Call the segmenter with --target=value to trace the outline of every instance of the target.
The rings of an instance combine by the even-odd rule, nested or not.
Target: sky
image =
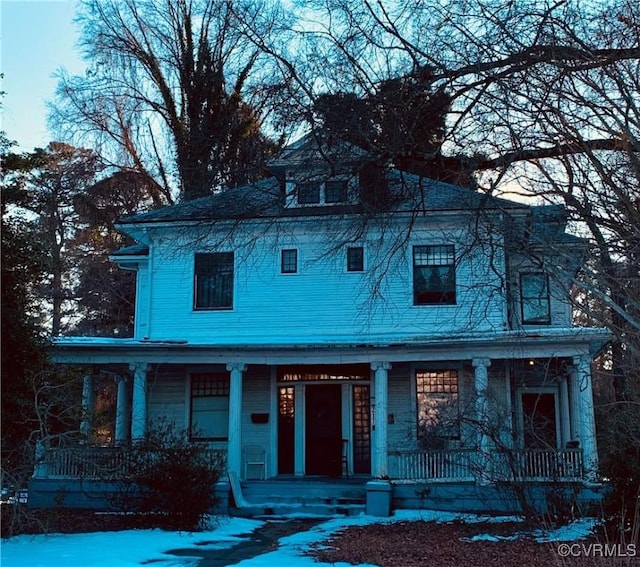
[[[192,567],[197,564],[195,557],[177,557],[166,552],[174,548],[222,549],[237,545],[247,538],[249,533],[265,523],[251,519],[219,517],[215,528],[211,531],[191,533],[154,530],[137,530],[105,533],[97,532],[84,534],[19,536],[2,541],[0,548],[2,567],[138,567],[142,564],[157,564],[166,567]],[[237,563],[237,567],[332,567],[328,564],[317,562],[306,554],[312,544],[324,541],[338,530],[351,526],[400,521],[427,521],[444,522],[463,521],[467,523],[513,521],[518,519],[512,516],[492,517],[425,510],[397,510],[391,518],[377,518],[366,515],[330,518],[309,530],[281,538],[277,549]],[[502,538],[511,540],[529,535],[539,542],[552,542],[561,558],[569,554],[571,546],[558,542],[568,542],[585,538],[596,525],[592,519],[586,518],[553,530],[536,530]],[[497,540],[495,536],[479,533],[470,541]],[[335,563],[334,567],[351,567],[344,563]]]
[[[5,131],[9,140],[15,140],[19,144],[13,151],[32,151],[34,147],[45,147],[53,138],[47,130],[46,120],[47,112],[46,103],[54,98],[56,81],[53,75],[62,67],[73,74],[83,73],[83,65],[78,51],[75,47],[78,37],[78,31],[73,22],[76,0],[0,0],[0,70],[4,75],[0,89],[6,93],[2,100],[2,122],[1,129]]]

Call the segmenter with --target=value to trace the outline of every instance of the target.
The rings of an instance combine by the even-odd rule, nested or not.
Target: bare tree
[[[263,161],[274,146],[261,131],[269,75],[266,63],[259,50],[247,41],[239,31],[239,17],[248,22],[261,17],[262,32],[267,36],[278,11],[264,3],[256,1],[236,3],[214,0],[164,0],[157,2],[82,0],[78,19],[83,31],[81,45],[90,66],[83,77],[60,74],[57,104],[52,109],[52,121],[92,146],[108,162],[120,168],[132,169],[156,180],[162,190],[165,201],[171,203],[175,197],[190,199],[208,194],[216,187],[233,186],[260,177]],[[251,89],[254,83],[261,83],[261,89]]]

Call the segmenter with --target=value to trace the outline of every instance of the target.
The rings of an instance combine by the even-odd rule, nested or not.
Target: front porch
[[[213,455],[223,455],[226,473],[243,487],[250,481],[277,482],[289,477],[306,486],[320,479],[374,480],[393,484],[395,497],[409,487],[428,487],[433,492],[437,486],[463,486],[479,494],[488,487],[517,483],[551,483],[588,484],[598,477],[588,341],[575,333],[562,331],[525,338],[507,333],[499,341],[470,337],[455,341],[376,346],[257,347],[253,349],[132,341],[116,345],[70,340],[55,349],[58,363],[85,364],[81,432],[86,452],[68,448],[41,448],[34,480],[96,479],[106,471],[113,479],[126,461],[126,448],[143,441],[155,422],[166,419],[191,442],[206,446]],[[112,431],[107,436],[113,446],[102,452],[87,447],[98,442],[93,418],[95,383],[100,376],[115,388]]]

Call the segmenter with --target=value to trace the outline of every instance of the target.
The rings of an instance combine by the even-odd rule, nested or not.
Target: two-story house
[[[288,148],[272,166],[273,176],[257,183],[123,219],[119,228],[139,243],[113,254],[114,263],[137,274],[135,336],[127,339],[58,338],[53,353],[57,362],[87,365],[84,405],[92,408],[92,375],[101,368],[119,376],[115,432],[117,446],[141,439],[159,417],[189,431],[192,439],[225,453],[229,474],[243,480],[343,478],[388,480],[399,505],[410,505],[409,487],[424,486],[474,487],[477,492],[505,481],[581,483],[596,479],[597,457],[591,374],[592,361],[608,341],[603,329],[573,327],[569,288],[585,252],[585,242],[566,233],[562,207],[525,205],[374,164],[363,154],[308,137]],[[38,477],[64,475],[50,456]],[[83,425],[90,441],[92,427],[89,419]]]

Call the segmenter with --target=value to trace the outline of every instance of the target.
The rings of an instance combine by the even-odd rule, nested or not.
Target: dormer
[[[284,196],[285,208],[329,207],[343,205],[354,205],[360,202],[361,182],[360,184],[361,171],[368,160],[367,155],[363,150],[343,141],[321,133],[311,133],[289,146],[274,160],[269,164],[269,168],[280,181]]]

